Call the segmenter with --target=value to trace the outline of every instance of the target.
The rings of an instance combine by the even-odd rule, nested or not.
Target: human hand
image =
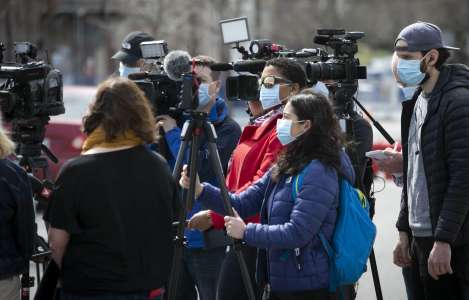
[[[433,279],[438,280],[440,275],[449,274],[453,273],[451,266],[451,248],[448,243],[436,241],[434,244],[429,256],[428,263],[428,273]]]
[[[181,173],[181,177],[179,182],[181,187],[185,189],[189,189],[190,183],[190,178],[188,175],[188,166],[186,165],[183,166],[183,170]],[[200,182],[200,180],[198,174],[196,174],[195,194],[195,199],[197,199],[199,197],[203,190],[203,186]]]
[[[204,210],[206,211],[201,211],[193,215],[191,219],[189,220],[187,228],[191,229],[196,229],[200,231],[205,231],[211,228],[213,224],[212,221],[211,217],[210,210]]]
[[[391,174],[399,174],[403,172],[403,165],[402,152],[397,151],[398,144],[396,143],[395,142],[394,148],[387,148],[384,150],[384,154],[388,157],[386,159],[380,160],[374,160],[380,169],[385,172]]]
[[[235,239],[239,239],[239,240],[243,239],[245,230],[246,230],[246,225],[235,209],[233,207],[234,217],[229,216],[225,216],[224,218],[226,231],[229,236]]]
[[[208,90],[211,101],[212,100],[216,99],[217,96],[220,90],[221,85],[220,81],[214,81],[209,84],[209,88]]]
[[[408,234],[405,232],[399,232],[399,238],[393,252],[393,260],[394,264],[400,267],[407,267],[411,265],[412,261],[410,254],[410,250],[409,239]]]
[[[171,117],[167,115],[161,115],[156,118],[157,123],[157,128],[159,127],[163,128],[163,129],[165,132],[166,133],[173,129],[177,127],[177,125],[176,120]]]

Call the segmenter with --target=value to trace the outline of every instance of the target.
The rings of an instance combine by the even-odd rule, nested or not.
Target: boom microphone
[[[252,60],[240,61],[236,62],[233,66],[234,71],[239,72],[247,72],[255,74],[262,72],[265,66],[266,62],[266,61],[258,59],[256,60]]]
[[[183,74],[191,72],[191,57],[188,52],[181,50],[174,50],[169,53],[165,58],[163,64],[164,70],[170,79],[177,81],[181,81]]]

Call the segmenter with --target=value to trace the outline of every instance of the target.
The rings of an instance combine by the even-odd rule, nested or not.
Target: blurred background
[[[116,63],[109,58],[118,49],[125,35],[131,31],[140,30],[151,33],[155,38],[167,40],[170,49],[187,49],[192,55],[206,54],[223,61],[230,60],[230,47],[222,44],[218,23],[219,20],[243,16],[248,16],[251,38],[266,38],[292,49],[314,47],[313,38],[317,28],[344,28],[350,31],[363,31],[367,36],[360,41],[360,56],[362,63],[373,65],[374,58],[390,56],[394,39],[402,27],[418,20],[436,23],[443,29],[446,42],[465,49],[456,54],[455,60],[467,64],[469,57],[466,46],[469,42],[469,0],[395,0],[391,2],[384,0],[246,0],[2,0],[0,8],[0,40],[10,47],[15,41],[30,41],[38,45],[41,50],[47,50],[52,64],[63,72],[65,84],[94,85],[116,70]],[[10,52],[6,58],[13,59]],[[387,65],[383,63],[382,68],[387,69]]]
[[[118,70],[118,63],[110,58],[119,49],[123,39],[129,32],[139,30],[150,33],[157,40],[166,40],[170,49],[181,49],[189,51],[192,55],[205,54],[226,62],[237,59],[237,53],[228,45],[223,45],[218,22],[224,19],[248,16],[251,39],[265,38],[291,49],[314,48],[313,39],[318,28],[342,28],[348,31],[363,31],[366,35],[359,43],[359,57],[362,65],[368,66],[368,79],[360,81],[358,98],[396,140],[400,135],[400,92],[392,77],[390,63],[395,38],[402,28],[418,20],[435,23],[443,29],[445,43],[462,48],[449,61],[469,64],[469,0],[273,0],[0,0],[0,40],[12,51],[14,42],[29,41],[37,45],[43,58],[47,56],[51,63],[62,72],[64,81],[64,101],[67,113],[52,118],[44,141],[60,159],[60,164],[51,164],[49,177],[54,178],[60,165],[66,160],[79,154],[84,137],[80,130],[81,119],[94,95],[96,84]],[[399,207],[400,190],[389,181],[379,180],[375,182],[378,200],[375,219],[378,229],[378,235],[375,246],[385,299],[405,299],[405,294],[400,269],[392,265],[392,251],[397,234],[394,225]],[[371,275],[369,271],[360,282],[359,299],[375,299]],[[245,104],[234,105],[232,112],[241,125],[247,124],[248,116],[244,113]],[[386,144],[380,134],[375,130],[374,135],[375,148],[384,148]],[[10,50],[5,56],[5,61],[13,61],[13,54]],[[45,236],[45,230],[41,227],[41,234]]]
[[[83,138],[79,129],[81,118],[94,94],[96,84],[118,70],[118,63],[110,58],[120,47],[123,39],[129,32],[139,30],[150,33],[158,40],[166,40],[170,49],[181,49],[189,51],[192,55],[205,54],[226,62],[236,60],[239,54],[228,45],[223,45],[218,22],[224,19],[248,16],[251,39],[265,38],[291,49],[311,48],[319,46],[312,43],[318,28],[343,28],[349,31],[363,31],[366,35],[359,43],[359,57],[362,65],[368,66],[368,80],[360,80],[358,98],[377,120],[381,121],[394,137],[399,137],[398,119],[400,108],[400,92],[392,77],[390,69],[390,61],[395,37],[403,27],[418,20],[435,23],[442,28],[445,42],[464,49],[455,53],[451,61],[469,63],[469,0],[395,0],[391,2],[386,0],[195,0],[1,0],[0,11],[0,39],[7,47],[4,60],[11,62],[14,58],[12,51],[14,42],[30,41],[40,48],[39,57],[46,58],[62,72],[64,81],[64,99],[67,114],[52,118],[52,123],[60,121],[60,126],[49,126],[46,142],[55,152],[59,152],[60,160],[76,155],[80,149]],[[242,125],[248,121],[243,104],[239,104],[231,111]],[[375,144],[383,142],[380,134],[375,131]],[[58,166],[51,166],[52,174],[56,173]]]

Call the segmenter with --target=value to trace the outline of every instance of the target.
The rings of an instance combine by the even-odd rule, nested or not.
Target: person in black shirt
[[[173,252],[171,223],[177,212],[178,194],[167,163],[162,157],[146,148],[144,144],[153,142],[155,135],[155,121],[149,104],[142,91],[132,81],[122,78],[111,78],[100,85],[96,97],[83,121],[84,131],[87,135],[82,155],[68,162],[61,170],[51,197],[51,206],[46,218],[50,224],[49,239],[53,258],[62,271],[63,299],[157,299],[161,294],[169,276]]]

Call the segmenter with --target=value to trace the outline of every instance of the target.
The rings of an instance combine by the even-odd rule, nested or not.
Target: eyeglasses
[[[274,87],[274,85],[279,84],[292,84],[292,81],[282,78],[274,76],[268,76],[261,78],[259,81],[259,85],[269,89]]]

